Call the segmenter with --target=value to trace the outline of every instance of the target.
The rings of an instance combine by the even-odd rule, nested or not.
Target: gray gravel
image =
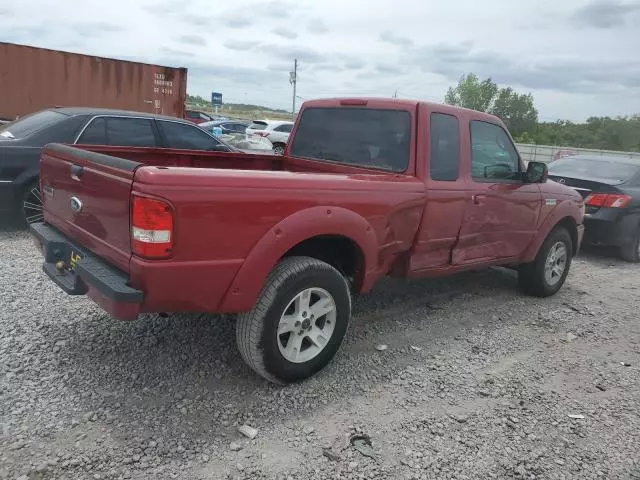
[[[234,347],[233,318],[198,315],[150,316],[132,323],[114,322],[87,299],[67,297],[43,276],[40,259],[26,233],[0,224],[0,479],[307,479],[486,479],[491,478],[640,479],[640,374],[639,268],[600,254],[586,253],[576,260],[566,286],[556,297],[544,300],[525,297],[517,293],[514,272],[498,269],[427,281],[386,280],[372,294],[355,301],[355,316],[339,356],[325,371],[305,383],[283,388],[266,383],[251,373]],[[371,437],[374,458],[366,457],[350,445],[349,436],[361,432]],[[259,430],[253,441],[237,432],[244,423]]]

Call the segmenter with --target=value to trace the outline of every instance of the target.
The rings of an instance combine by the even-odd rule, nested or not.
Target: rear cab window
[[[459,123],[458,118],[452,115],[439,113],[432,113],[430,119],[430,162],[429,166],[430,174],[430,179],[438,181],[455,181],[459,178],[460,160],[460,142]]]
[[[70,117],[68,115],[52,110],[45,110],[27,116],[3,126],[0,126],[0,137],[11,139],[17,139],[24,138]]]
[[[405,172],[409,166],[411,139],[411,114],[405,110],[348,107],[344,108],[334,107],[309,107],[304,110],[298,124],[297,129],[292,141],[290,153],[294,156],[310,159],[396,172]]]

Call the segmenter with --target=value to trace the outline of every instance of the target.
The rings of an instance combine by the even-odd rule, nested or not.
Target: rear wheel
[[[339,348],[346,332],[351,312],[351,298],[347,281],[336,269],[326,263],[310,257],[291,257],[285,259],[277,265],[269,276],[253,310],[238,317],[236,329],[236,340],[243,359],[257,373],[270,381],[281,384],[299,381],[314,375],[328,364]]]
[[[573,255],[572,240],[568,231],[562,227],[557,227],[548,236],[542,245],[534,261],[530,263],[522,265],[519,270],[519,282],[522,289],[529,294],[541,297],[545,297],[553,295],[562,287],[568,274]]]
[[[274,143],[273,150],[274,154],[279,155],[284,155],[285,145],[280,143],[276,143],[275,145]]]
[[[630,244],[620,247],[619,251],[619,255],[623,260],[634,263],[640,263],[640,227],[638,227],[633,240]]]
[[[29,224],[42,221],[44,220],[43,209],[38,182],[36,181],[26,186],[22,193],[20,200],[20,206],[21,218],[25,224]]]

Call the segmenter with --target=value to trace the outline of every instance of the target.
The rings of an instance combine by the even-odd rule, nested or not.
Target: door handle
[[[480,201],[482,197],[482,196],[477,194],[473,194],[475,195],[472,195],[472,201],[474,205],[478,205],[482,202]]]
[[[83,172],[83,167],[75,164],[71,166],[71,179],[79,181],[81,176]]]

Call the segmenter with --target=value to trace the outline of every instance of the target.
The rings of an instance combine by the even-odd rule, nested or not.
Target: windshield
[[[606,159],[595,159],[576,156],[559,159],[550,163],[548,169],[551,175],[572,177],[573,178],[590,178],[615,182],[621,182],[626,181],[634,177],[640,170],[640,166],[616,161],[609,161]]]
[[[67,115],[51,110],[45,110],[33,114],[16,121],[0,127],[0,136],[3,137],[13,139],[24,138],[44,128],[67,118]]]
[[[400,110],[359,108],[309,108],[304,110],[295,134],[290,153],[295,156],[387,170],[397,172],[405,172],[409,163],[411,124],[410,112]]]

